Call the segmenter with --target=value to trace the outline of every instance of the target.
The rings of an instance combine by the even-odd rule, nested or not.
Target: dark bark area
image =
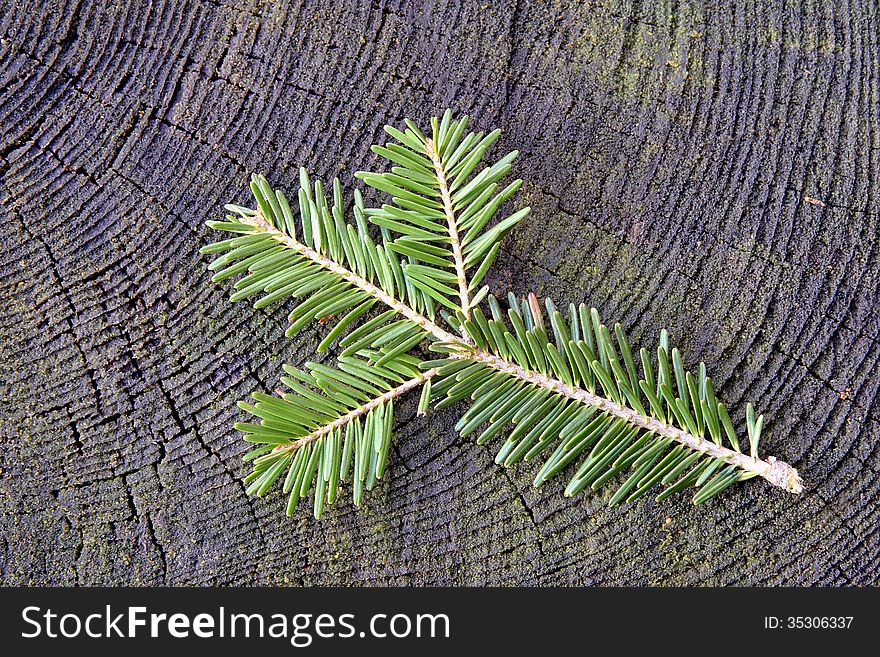
[[[125,3],[1,1],[0,10],[0,562],[3,583],[102,584],[866,584],[878,582],[880,319],[878,311],[880,196],[880,21],[875,3],[649,2],[324,3],[163,0]],[[471,114],[480,128],[502,127],[501,148],[522,150],[515,172],[527,182],[518,203],[532,205],[534,214],[509,237],[488,282],[498,291],[536,291],[563,303],[587,301],[629,331],[636,345],[651,346],[664,325],[691,363],[705,359],[723,400],[740,411],[748,399],[767,415],[764,451],[798,466],[809,488],[798,498],[752,480],[695,509],[687,495],[608,509],[609,491],[566,499],[562,479],[535,491],[529,464],[506,471],[493,465],[494,450],[455,436],[455,411],[415,419],[411,404],[401,410],[389,474],[359,512],[342,501],[318,524],[305,510],[288,520],[280,493],[261,500],[245,497],[236,400],[275,387],[282,362],[302,362],[313,353],[317,329],[287,341],[284,307],[261,311],[226,301],[229,285],[211,285],[199,247],[212,238],[202,222],[220,216],[223,202],[246,202],[249,173],[264,172],[275,186],[293,188],[298,165],[351,185],[354,171],[377,165],[368,145],[381,138],[381,126],[410,116],[422,121],[448,106]]]

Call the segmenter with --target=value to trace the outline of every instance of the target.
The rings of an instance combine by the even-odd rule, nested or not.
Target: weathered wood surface
[[[880,222],[880,19],[874,2],[634,2],[327,3],[162,0],[124,3],[0,1],[0,416],[0,566],[5,584],[228,584],[864,584],[877,583],[880,345],[878,226]],[[202,223],[229,201],[247,202],[246,181],[253,170],[290,189],[300,164],[351,184],[353,171],[376,164],[368,149],[386,122],[425,118],[447,106],[472,113],[480,127],[503,127],[502,147],[523,150],[516,167],[534,214],[507,242],[490,281],[497,290],[537,291],[563,302],[586,300],[646,345],[666,325],[691,362],[705,358],[725,401],[736,407],[751,399],[767,414],[766,451],[798,466],[810,489],[798,499],[753,480],[695,510],[687,496],[608,509],[609,492],[565,499],[562,480],[535,491],[529,465],[506,471],[492,465],[492,450],[455,437],[453,412],[421,420],[403,412],[388,477],[358,513],[342,502],[318,524],[305,512],[286,520],[280,494],[259,501],[243,495],[243,444],[232,429],[238,398],[275,386],[282,361],[302,362],[314,349],[316,331],[295,342],[284,339],[284,308],[264,312],[226,302],[228,287],[212,285],[197,249],[210,238]]]

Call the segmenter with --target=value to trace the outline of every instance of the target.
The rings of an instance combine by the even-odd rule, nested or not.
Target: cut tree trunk
[[[879,559],[880,213],[880,16],[872,2],[791,3],[514,3],[150,1],[42,3],[0,0],[0,581],[5,584],[877,584]],[[414,399],[400,409],[389,472],[359,512],[343,499],[316,523],[305,506],[288,520],[282,494],[247,498],[235,401],[276,387],[283,362],[302,363],[313,354],[321,327],[285,340],[285,306],[260,311],[228,301],[229,285],[213,285],[198,249],[212,238],[203,221],[221,217],[224,202],[251,203],[246,185],[251,172],[264,172],[274,186],[293,190],[300,164],[322,178],[339,175],[350,190],[355,170],[380,167],[368,145],[382,139],[381,125],[412,117],[423,123],[447,107],[471,114],[479,129],[503,128],[500,149],[521,149],[514,171],[526,182],[517,203],[534,211],[508,238],[488,282],[497,293],[534,291],[563,304],[585,301],[625,327],[636,346],[652,346],[665,326],[691,365],[705,359],[721,399],[741,414],[748,399],[767,417],[763,450],[799,468],[808,490],[797,497],[753,479],[694,509],[688,495],[609,508],[610,489],[565,499],[563,478],[534,490],[532,463],[505,470],[493,465],[494,450],[455,436],[459,408],[416,418]]]

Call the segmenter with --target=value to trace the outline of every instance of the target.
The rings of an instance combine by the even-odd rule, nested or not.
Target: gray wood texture
[[[880,222],[880,20],[875,2],[569,2],[243,2],[239,0],[90,2],[0,0],[0,579],[5,584],[70,584],[837,585],[878,583],[880,342],[878,226]],[[740,412],[749,399],[766,415],[765,451],[798,466],[809,488],[797,498],[752,480],[695,509],[687,496],[608,508],[611,490],[564,499],[562,478],[536,491],[528,463],[507,471],[493,465],[494,451],[455,436],[455,410],[415,419],[413,399],[399,414],[389,474],[359,513],[343,500],[319,524],[303,511],[287,520],[281,493],[261,500],[245,497],[236,400],[276,386],[282,362],[302,363],[315,350],[317,328],[287,341],[284,307],[260,311],[226,301],[230,286],[211,284],[198,249],[212,237],[202,222],[221,216],[223,202],[249,202],[248,176],[263,171],[274,185],[291,190],[301,163],[324,178],[378,166],[368,146],[381,138],[381,126],[409,116],[422,122],[448,106],[471,114],[477,127],[504,129],[499,148],[522,150],[514,170],[527,182],[517,202],[534,212],[507,240],[489,281],[495,291],[548,294],[559,303],[587,301],[631,333],[633,344],[651,346],[664,325],[691,365],[704,358],[722,399]]]

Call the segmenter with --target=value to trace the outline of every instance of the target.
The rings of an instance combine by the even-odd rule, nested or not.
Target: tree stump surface
[[[4,584],[727,585],[876,585],[880,547],[878,387],[880,383],[880,183],[880,18],[874,2],[616,2],[270,2],[159,0],[122,3],[2,0],[0,12],[0,579]],[[526,182],[516,203],[534,211],[507,239],[488,282],[497,293],[534,291],[562,303],[586,301],[629,332],[634,345],[652,347],[664,326],[691,366],[702,359],[740,427],[746,400],[767,416],[763,452],[798,466],[809,489],[797,497],[752,480],[695,509],[688,494],[609,508],[613,487],[567,499],[564,478],[533,489],[534,463],[506,470],[493,465],[494,445],[480,447],[452,430],[461,408],[415,418],[413,398],[399,413],[389,471],[359,512],[344,498],[316,523],[305,505],[288,520],[281,492],[259,499],[246,496],[236,400],[277,387],[282,362],[302,363],[314,353],[320,326],[287,340],[284,304],[260,311],[228,301],[230,284],[212,284],[199,248],[213,238],[203,221],[221,217],[224,202],[250,203],[249,174],[263,171],[277,188],[294,189],[300,164],[325,180],[339,174],[350,193],[354,171],[380,166],[368,146],[382,140],[382,124],[426,119],[448,107],[470,114],[479,129],[503,128],[496,151],[521,149],[514,173]]]

